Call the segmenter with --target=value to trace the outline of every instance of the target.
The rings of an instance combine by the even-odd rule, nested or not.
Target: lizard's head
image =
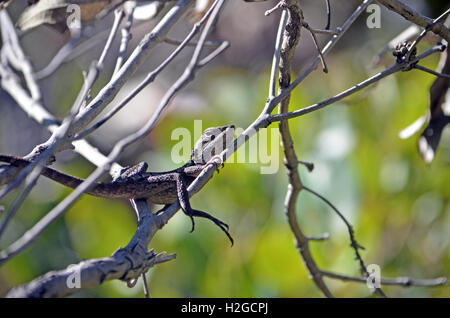
[[[196,164],[204,164],[208,163],[210,159],[219,154],[223,152],[228,147],[232,145],[234,138],[234,125],[227,125],[229,126],[215,127],[207,128],[203,133],[200,138],[195,144],[191,154],[191,161]]]

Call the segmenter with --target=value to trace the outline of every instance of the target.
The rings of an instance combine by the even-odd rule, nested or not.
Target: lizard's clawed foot
[[[224,166],[224,161],[221,155],[214,155],[205,165],[205,167],[209,165],[213,165],[217,168],[216,170],[218,174],[220,172],[219,168],[223,168]]]
[[[233,246],[234,242],[233,238],[231,236],[228,231],[229,227],[227,224],[207,213],[199,210],[196,210],[192,209],[189,213],[185,213],[191,218],[192,224],[192,228],[191,232],[193,232],[195,227],[194,217],[200,217],[208,219],[215,223],[222,231],[226,234],[230,241],[232,246]]]

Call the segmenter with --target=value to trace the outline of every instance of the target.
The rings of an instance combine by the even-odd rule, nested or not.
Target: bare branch
[[[112,101],[120,89],[125,83],[135,72],[148,56],[153,48],[165,38],[168,32],[194,2],[194,0],[180,0],[154,28],[152,32],[147,33],[128,59],[114,76],[111,80],[83,110],[77,117],[71,132],[72,136],[83,129],[105,108],[108,103]]]
[[[172,53],[153,71],[149,73],[141,83],[133,90],[120,102],[112,109],[100,120],[92,126],[81,132],[72,138],[72,140],[76,140],[81,139],[90,134],[94,131],[99,128],[111,118],[126,105],[140,92],[148,85],[153,82],[156,78],[174,59],[188,44],[199,31],[210,15],[212,11],[210,7],[210,11],[206,13],[204,17],[194,25],[190,33],[186,37]]]
[[[216,0],[210,17],[200,37],[199,42],[195,50],[192,58],[188,66],[183,74],[172,86],[163,98],[159,106],[153,115],[145,125],[136,132],[126,137],[117,143],[109,155],[107,160],[103,166],[99,167],[68,196],[36,223],[32,228],[25,232],[23,236],[13,243],[6,249],[0,253],[0,264],[6,262],[25,248],[30,244],[52,223],[63,213],[96,181],[102,176],[105,170],[109,170],[110,166],[120,155],[124,148],[147,135],[153,128],[166,108],[172,98],[189,82],[193,79],[198,68],[197,64],[207,35],[221,8],[225,0]]]
[[[8,183],[7,187],[0,192],[0,198],[27,176],[26,188],[12,205],[0,227],[0,235],[35,183],[43,167],[56,152],[75,146],[75,150],[96,164],[98,168],[68,196],[7,249],[0,252],[0,264],[6,262],[29,245],[107,170],[115,177],[121,166],[114,163],[126,147],[145,137],[156,127],[172,99],[195,78],[197,72],[224,51],[229,46],[228,42],[205,41],[226,0],[216,0],[182,42],[166,38],[169,31],[195,1],[191,0],[179,0],[144,38],[125,62],[125,57],[130,39],[133,22],[133,8],[129,14],[128,20],[122,31],[122,39],[112,78],[86,107],[85,101],[100,71],[124,16],[122,11],[118,10],[106,44],[97,63],[93,63],[69,115],[61,123],[45,110],[40,99],[40,92],[36,76],[20,45],[11,22],[6,13],[1,12],[0,20],[3,43],[1,50],[0,76],[2,86],[30,116],[53,132],[52,138],[32,151],[28,156],[36,161],[21,171],[11,166],[0,167],[0,185]],[[425,28],[414,43],[407,54],[397,59],[397,63],[389,68],[335,96],[305,108],[289,112],[290,93],[322,62],[323,70],[327,69],[324,58],[372,1],[364,0],[341,27],[329,31],[331,20],[330,1],[326,0],[327,12],[327,24],[324,30],[316,30],[303,22],[303,16],[297,0],[280,0],[274,9],[266,11],[266,16],[278,9],[282,10],[275,46],[269,85],[268,99],[261,113],[234,142],[233,146],[225,150],[218,156],[220,163],[207,164],[203,171],[187,188],[189,197],[199,191],[212,177],[219,166],[262,128],[267,127],[275,121],[279,122],[289,184],[286,195],[285,212],[299,252],[313,281],[325,296],[334,297],[323,278],[328,278],[365,283],[368,276],[367,270],[359,251],[361,247],[356,241],[352,227],[341,212],[323,196],[303,185],[298,169],[298,164],[303,164],[311,171],[313,164],[298,160],[290,130],[288,120],[321,109],[357,92],[396,72],[417,69],[448,79],[448,75],[430,70],[417,64],[422,59],[445,48],[440,44],[416,57],[411,52],[426,33],[431,31],[445,38],[450,34],[448,29],[442,28],[441,19],[449,10],[437,19],[432,20],[412,10],[398,0],[379,0],[379,2]],[[62,271],[51,272],[11,291],[8,297],[53,296],[64,296],[77,292],[80,288],[70,288],[69,280],[80,273],[82,289],[100,285],[105,280],[122,279],[132,288],[142,277],[146,297],[150,295],[145,274],[152,265],[174,259],[175,255],[156,254],[148,249],[148,245],[157,231],[161,229],[181,207],[178,201],[164,208],[161,214],[152,214],[145,199],[130,200],[138,216],[138,229],[128,245],[107,258],[89,260],[73,265]],[[322,271],[311,254],[309,242],[329,239],[328,233],[318,237],[306,236],[297,221],[296,206],[299,194],[304,189],[320,198],[332,208],[347,226],[352,246],[359,261],[363,278]],[[164,69],[186,46],[195,46],[195,50],[184,72],[165,94],[152,116],[139,130],[117,142],[107,157],[81,139],[100,127],[126,105]],[[119,91],[146,59],[154,47],[162,42],[177,45],[176,49],[132,91],[109,112],[93,125],[94,120],[114,98]],[[295,80],[291,81],[291,64],[294,52],[299,41],[302,25],[310,32],[319,53],[310,64]],[[381,279],[381,284],[404,286],[436,286],[449,285],[445,278],[418,280],[400,277],[392,279]],[[331,39],[321,51],[314,33],[332,35]],[[72,47],[68,46],[69,50],[63,53],[58,65],[68,57]],[[197,42],[191,41],[206,23]],[[24,74],[26,88],[22,87],[21,78],[16,73]],[[276,97],[276,83],[279,72],[279,91]],[[203,54],[204,48],[214,48],[209,54]],[[279,114],[272,115],[273,110],[279,105]],[[109,11],[123,1],[108,7]],[[385,296],[381,289],[376,289],[381,296]],[[175,2],[174,0],[165,0],[160,3]]]
[[[273,57],[271,72],[269,84],[269,98],[274,98],[276,94],[276,83],[278,76],[278,71],[280,56],[280,50],[282,42],[284,29],[287,19],[287,10],[283,10],[280,20],[276,39],[274,52]]]
[[[415,64],[422,59],[434,53],[442,51],[446,46],[438,45],[407,62],[397,63],[391,66],[385,70],[346,90],[328,99],[310,106],[308,106],[299,110],[287,113],[269,116],[268,120],[272,122],[302,116],[312,112],[333,104],[340,100],[353,94],[379,81],[384,78],[397,72],[413,69]]]
[[[296,212],[296,205],[299,193],[304,188],[298,171],[298,161],[289,127],[288,120],[281,120],[279,126],[282,147],[284,152],[284,161],[287,172],[289,184],[285,200],[285,212],[289,225],[294,236],[297,249],[303,260],[307,268],[312,279],[316,285],[326,297],[335,297],[333,295],[323,280],[318,267],[310,252],[308,238],[303,232],[298,223]],[[279,67],[280,71],[279,88],[280,95],[289,86],[291,75],[291,65],[293,56],[297,45],[300,39],[301,31],[303,24],[303,15],[301,10],[296,1],[293,0],[288,2],[287,13],[288,11],[288,18],[280,50],[280,58]],[[290,99],[290,95],[288,95],[280,103],[279,113],[284,113],[288,111]]]
[[[265,113],[270,114],[273,110],[280,102],[282,100],[291,93],[291,91],[301,83],[310,73],[316,69],[320,61],[320,57],[318,54],[314,59],[308,67],[281,93],[275,98],[271,99],[267,102],[266,107]],[[346,32],[357,18],[365,11],[367,7],[373,0],[363,0],[361,4],[344,23],[339,29],[338,27],[339,33],[334,36],[322,50],[322,55],[326,56],[329,52],[336,44]]]
[[[398,278],[394,278],[390,279],[382,278],[380,280],[381,285],[387,285],[409,287],[413,286],[422,287],[426,287],[445,286],[449,284],[447,278],[443,277],[428,280],[424,279],[414,279],[407,277],[400,277]],[[344,281],[349,281],[363,283],[367,283],[367,278],[346,275],[334,273],[326,271],[320,271],[324,276],[329,278],[336,279]]]
[[[126,23],[121,32],[121,42],[119,50],[119,53],[116,62],[115,68],[113,74],[116,74],[120,69],[123,63],[128,46],[128,44],[131,38],[131,34],[130,31],[133,24],[133,17],[135,9],[136,4],[131,2],[132,7],[129,9],[127,22]]]
[[[382,4],[387,8],[399,14],[408,20],[412,22],[421,27],[426,28],[432,25],[430,31],[440,36],[450,43],[450,31],[444,24],[440,23],[434,24],[432,19],[423,15],[412,8],[405,4],[401,1],[397,0],[378,0],[378,2]]]
[[[428,68],[424,67],[420,65],[414,65],[414,69],[415,68],[422,71],[426,72],[435,76],[440,77],[446,79],[450,79],[450,74],[446,74],[434,71]]]

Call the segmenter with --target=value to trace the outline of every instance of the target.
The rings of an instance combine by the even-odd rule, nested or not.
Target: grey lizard
[[[169,205],[178,200],[184,213],[190,217],[192,222],[192,232],[195,226],[194,217],[207,218],[216,224],[228,237],[233,245],[233,240],[228,231],[228,225],[207,213],[191,208],[187,188],[202,171],[214,156],[226,149],[234,137],[234,126],[213,127],[206,129],[193,148],[190,161],[181,167],[167,172],[147,172],[148,163],[142,162],[130,168],[124,169],[120,176],[111,182],[102,182],[93,184],[85,193],[98,197],[128,199],[138,199],[143,198],[154,204],[160,204]],[[48,167],[44,167],[41,174],[59,183],[72,188],[79,186],[84,180],[69,175]],[[23,168],[30,164],[28,160],[18,157],[0,154],[0,161],[8,163],[16,167]]]

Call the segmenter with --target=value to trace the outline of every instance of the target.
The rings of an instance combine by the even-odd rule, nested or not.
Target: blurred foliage
[[[404,141],[398,138],[398,132],[423,114],[428,106],[428,90],[434,78],[422,72],[415,71],[395,75],[362,92],[322,110],[290,121],[299,159],[314,162],[315,171],[300,170],[304,183],[330,199],[353,224],[358,242],[366,248],[362,253],[366,263],[380,265],[383,277],[431,278],[450,275],[450,200],[449,183],[450,139],[449,128],[444,132],[441,148],[432,164],[427,166],[417,153],[416,136]],[[193,207],[209,212],[229,224],[235,244],[231,249],[225,235],[207,220],[197,220],[196,232],[190,233],[190,219],[179,212],[153,240],[150,247],[159,252],[177,253],[177,259],[157,266],[147,274],[152,297],[315,297],[322,296],[310,279],[295,247],[282,209],[287,185],[280,147],[278,174],[260,175],[260,165],[228,163],[191,202]],[[69,211],[46,231],[31,247],[0,268],[0,296],[11,288],[45,273],[85,259],[105,257],[128,243],[136,228],[135,214],[126,202],[83,196]],[[170,112],[151,136],[154,148],[149,154],[151,171],[154,166],[173,167],[170,157],[171,148],[177,141],[169,141],[172,129],[184,126],[192,131],[194,120],[202,119],[204,127],[233,123],[239,127],[245,127],[260,113],[267,95],[269,69],[257,74],[219,64],[200,76],[195,88],[208,106],[199,113]],[[332,236],[326,242],[311,242],[312,253],[321,269],[359,276],[359,265],[354,259],[346,229],[329,207],[308,193],[300,193],[297,216],[306,235],[317,236],[327,232]],[[326,75],[316,71],[293,93],[291,101],[292,109],[303,107],[333,95],[376,72],[361,67],[357,52],[343,50],[328,57],[330,73]],[[60,201],[69,191],[48,181],[41,181],[34,193],[26,202],[1,243],[3,248]],[[142,285],[129,290],[123,282],[113,281],[79,293],[73,297],[142,297]],[[423,288],[384,287],[385,292],[391,296],[424,297],[450,297],[449,287]],[[364,284],[348,283],[326,279],[331,288],[338,297],[369,297],[370,293]],[[85,162],[77,161],[64,167],[65,171],[78,176],[86,176],[89,171]],[[435,56],[424,61],[424,66],[435,67],[439,57]],[[66,86],[62,99],[77,95]]]
[[[431,10],[431,12],[433,15],[433,17],[437,17],[441,14],[447,9],[448,9],[448,1],[436,0],[428,0],[426,1]]]

